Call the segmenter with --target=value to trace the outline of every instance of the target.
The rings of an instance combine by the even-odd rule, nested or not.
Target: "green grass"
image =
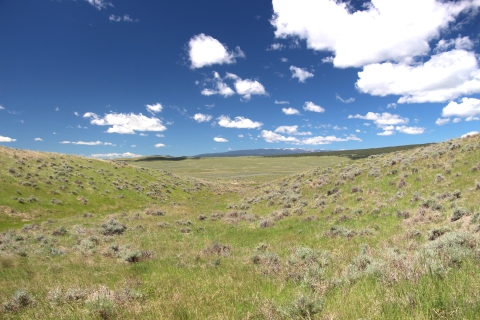
[[[94,160],[78,157],[0,148],[0,187],[5,191],[0,194],[0,317],[7,319],[132,319],[294,319],[298,318],[325,319],[474,319],[480,316],[479,236],[480,224],[480,135],[419,148],[378,155],[354,161],[323,157],[281,158],[231,158],[133,163]],[[111,236],[104,230],[116,223],[127,227]],[[11,196],[28,198],[32,193],[40,202],[20,203]],[[51,204],[51,189],[60,190],[56,197],[63,205]],[[88,198],[88,204],[79,203],[78,196]],[[169,164],[174,175],[164,171]],[[21,183],[27,180],[38,187]],[[152,165],[147,170],[139,165]],[[97,191],[89,181],[94,181]]]
[[[310,156],[303,156],[298,158],[285,159],[281,158],[253,157],[211,158],[186,159],[181,161],[175,160],[144,161],[140,160],[124,160],[132,165],[148,168],[168,171],[183,177],[191,177],[232,182],[263,182],[319,167],[325,167],[350,161],[349,159],[335,156],[316,157]]]

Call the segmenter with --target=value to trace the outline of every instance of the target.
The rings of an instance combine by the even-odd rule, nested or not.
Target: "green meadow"
[[[0,147],[0,318],[7,319],[474,319],[480,317],[480,134],[466,138],[382,153],[365,151],[359,156],[326,155],[294,157],[207,158],[178,160],[98,160],[62,154],[44,153]]]

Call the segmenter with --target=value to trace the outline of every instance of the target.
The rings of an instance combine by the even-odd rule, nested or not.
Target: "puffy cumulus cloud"
[[[385,130],[385,131],[378,133],[377,134],[377,135],[382,136],[389,136],[394,134],[394,131],[392,130]]]
[[[163,110],[163,106],[159,103],[157,101],[157,103],[150,105],[149,104],[145,105],[147,111],[153,114],[161,112]]]
[[[466,118],[466,120],[476,120],[474,119],[476,116],[480,116],[480,99],[472,98],[462,98],[460,103],[454,102],[456,101],[451,101],[447,106],[443,108],[442,113],[442,117],[455,117]]]
[[[154,147],[157,148],[165,147],[165,144],[159,143],[157,144],[155,144]]]
[[[216,142],[220,142],[224,143],[229,141],[228,140],[224,138],[220,137],[214,137],[213,141],[214,140]]]
[[[200,123],[203,122],[209,122],[212,118],[212,116],[211,115],[207,115],[199,113],[197,114],[195,114],[193,118],[194,120]]]
[[[413,127],[401,126],[397,126],[396,125],[395,130],[405,134],[415,135],[419,134],[423,134],[425,130],[425,128],[419,127]]]
[[[298,129],[298,125],[293,125],[295,126],[281,126],[276,129],[275,132],[280,133],[291,135],[309,135],[313,134],[310,132],[299,132]]]
[[[471,136],[479,134],[480,133],[476,131],[472,131],[472,132],[467,133],[461,136],[461,138],[465,138]]]
[[[260,132],[260,137],[262,138],[267,142],[272,143],[279,142],[283,142],[298,143],[299,141],[297,138],[293,137],[286,137],[271,131],[266,130],[262,130],[261,134]]]
[[[251,98],[251,95],[267,95],[266,91],[264,87],[261,83],[256,80],[252,80],[248,79],[242,80],[240,79],[235,82],[235,87],[238,94],[242,96],[243,99],[248,100]]]
[[[263,85],[257,80],[247,79],[243,79],[236,75],[231,73],[227,72],[225,77],[223,79],[217,72],[213,72],[213,78],[204,80],[204,84],[214,83],[211,88],[206,88],[201,91],[201,94],[208,96],[217,94],[226,97],[232,96],[236,93],[240,95],[244,100],[250,100],[252,95],[268,95]],[[226,84],[224,80],[233,81],[233,84],[236,91],[232,89]]]
[[[305,102],[303,109],[307,111],[315,112],[320,113],[326,112],[325,111],[325,109],[320,106],[316,105],[312,102],[308,101],[310,102]]]
[[[154,117],[150,118],[141,114],[137,114],[131,113],[127,114],[121,113],[114,113],[106,114],[103,118],[92,112],[86,112],[83,117],[86,118],[90,118],[90,123],[93,125],[106,126],[110,126],[107,131],[107,133],[134,134],[138,131],[150,131],[159,132],[164,131],[167,129],[158,118]]]
[[[300,114],[299,110],[298,110],[294,108],[282,108],[282,112],[287,115],[296,115]]]
[[[191,69],[200,68],[206,66],[210,66],[214,64],[231,64],[236,62],[235,58],[242,57],[240,58],[245,58],[245,53],[237,46],[234,52],[229,52],[227,47],[222,44],[216,39],[202,33],[191,38],[189,42],[189,56],[191,63]]]
[[[391,114],[387,112],[382,113],[378,113],[368,112],[365,116],[359,115],[349,115],[348,118],[351,119],[357,119],[368,120],[372,121],[379,128],[384,131],[376,134],[382,136],[389,136],[395,134],[396,131],[406,134],[421,134],[425,132],[425,128],[419,127],[408,127],[404,125],[409,123],[409,118],[404,118],[400,116],[395,114]]]
[[[292,78],[298,78],[298,81],[302,83],[303,83],[309,78],[314,77],[314,74],[307,71],[306,69],[297,67],[292,65],[291,67],[290,65],[290,69],[292,73]]]
[[[463,95],[471,94],[480,92],[480,71],[475,53],[462,50],[453,50],[433,55],[427,62],[413,65],[388,63],[366,65],[362,71],[358,73],[359,78],[356,84],[357,89],[361,92],[377,96],[400,95],[399,103],[410,103],[441,102],[451,100]]]
[[[319,136],[301,139],[296,138],[291,136],[287,137],[271,131],[263,130],[260,135],[265,141],[270,143],[283,142],[289,143],[297,145],[317,145],[330,144],[334,142],[357,141],[363,141],[355,135],[352,134],[343,138],[338,137],[334,136]]]
[[[95,141],[91,142],[77,141],[78,142],[66,141],[61,141],[60,144],[67,144],[80,145],[95,146],[99,145],[112,146],[116,146],[115,144],[108,142]]]
[[[84,0],[86,1],[93,6],[99,10],[104,9],[106,9],[108,5],[109,6],[113,7],[113,6],[109,1],[105,0]]]
[[[437,125],[441,126],[446,124],[450,122],[450,118],[438,118],[435,123]]]
[[[223,116],[223,115],[217,118],[219,126],[227,128],[236,128],[251,129],[255,129],[259,128],[264,125],[262,124],[264,123],[258,122],[256,122],[244,117],[238,116],[233,120],[232,120],[227,116]]]
[[[391,114],[386,112],[382,113],[377,113],[369,112],[364,116],[358,114],[356,115],[349,115],[348,118],[351,119],[360,119],[373,121],[378,127],[382,127],[390,125],[406,124],[410,121],[409,120],[408,118],[403,118],[400,116],[395,114]]]
[[[9,138],[11,137],[0,136],[0,142],[15,142],[16,140],[17,139]]]
[[[275,100],[275,102],[273,103],[282,105],[285,104],[289,104],[289,101],[285,101],[279,100],[281,101]]]
[[[371,63],[386,61],[408,61],[414,57],[428,54],[430,50],[429,41],[437,37],[442,29],[446,28],[463,11],[480,6],[479,0],[454,1],[419,0],[373,0],[365,5],[363,9],[354,12],[348,2],[327,0],[300,0],[296,1],[280,0],[272,0],[274,15],[270,23],[276,28],[275,33],[276,38],[296,38],[305,39],[308,48],[320,51],[329,51],[334,53],[333,66],[344,68],[349,67],[361,67]]]
[[[117,158],[129,158],[140,157],[143,155],[139,155],[128,152],[124,153],[116,153],[98,154],[92,154],[91,157],[96,158],[106,158],[110,159]]]

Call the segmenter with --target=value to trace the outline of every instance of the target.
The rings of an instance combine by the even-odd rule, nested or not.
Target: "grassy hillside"
[[[121,161],[112,161],[94,160],[80,157],[50,153],[42,153],[12,149],[0,147],[0,230],[10,227],[19,227],[25,222],[39,222],[49,218],[54,219],[91,212],[102,214],[115,211],[139,209],[151,205],[165,204],[175,200],[180,202],[189,197],[191,193],[201,191],[206,184],[178,178],[170,173],[146,168],[132,167]]]
[[[81,319],[232,319],[438,319],[472,319],[480,317],[480,249],[478,235],[480,228],[480,135],[468,138],[336,164],[326,165],[293,174],[252,186],[201,182],[174,177],[164,172],[143,169],[112,162],[49,154],[36,154],[9,149],[1,149],[3,187],[9,194],[1,199],[1,205],[39,220],[22,222],[21,218],[2,215],[2,227],[16,226],[0,234],[0,318]],[[81,185],[86,185],[90,176],[94,177],[98,190],[113,189],[112,184],[120,179],[143,186],[142,181],[165,183],[157,200],[134,189],[111,191],[125,196],[105,209],[94,210],[109,193],[81,193],[90,202],[86,206],[70,195],[82,173],[85,177]],[[73,167],[66,192],[61,193],[63,205],[51,205],[50,184],[40,184],[46,177],[58,186],[67,184],[60,175],[55,179],[51,161],[59,165]],[[37,189],[40,203],[18,203],[18,187],[24,199]],[[25,186],[27,167],[38,187]],[[93,176],[98,165],[114,176]],[[284,161],[284,167],[291,171],[291,158],[261,159]],[[46,166],[39,170],[36,158],[41,156]],[[49,210],[57,216],[47,221]],[[10,166],[20,173],[21,177],[9,171]],[[89,210],[93,215],[82,213],[93,203]]]

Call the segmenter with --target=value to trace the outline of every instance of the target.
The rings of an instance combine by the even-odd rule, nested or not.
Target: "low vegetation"
[[[364,159],[321,162],[292,174],[292,158],[253,158],[249,161],[271,162],[279,168],[260,177],[236,176],[229,170],[222,179],[204,179],[212,162],[197,172],[186,166],[188,159],[176,162],[181,163],[174,175],[162,168],[144,167],[142,162],[105,161],[65,155],[0,148],[0,318],[92,319],[327,319],[472,319],[480,317],[480,204],[480,135],[440,143],[370,156]],[[231,159],[217,159],[219,168],[227,168]],[[287,171],[281,173],[281,162]]]

